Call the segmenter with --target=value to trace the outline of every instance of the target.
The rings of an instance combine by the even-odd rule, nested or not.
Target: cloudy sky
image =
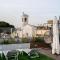
[[[22,12],[24,12],[29,15],[29,24],[35,25],[43,23],[47,23],[45,22],[49,19],[53,19],[55,15],[56,16],[58,17],[60,14],[60,0],[0,0],[0,21],[5,21],[16,26],[17,27],[19,27],[21,24],[21,18]]]

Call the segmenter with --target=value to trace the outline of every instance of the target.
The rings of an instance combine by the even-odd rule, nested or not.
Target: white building
[[[19,36],[20,38],[24,37],[22,38],[29,37],[27,38],[33,37],[37,34],[35,34],[36,27],[32,25],[28,24],[28,15],[24,13],[23,12],[22,19],[22,27],[18,29],[10,35],[14,38],[15,36]]]

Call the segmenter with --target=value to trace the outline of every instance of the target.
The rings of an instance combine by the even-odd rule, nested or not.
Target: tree
[[[11,29],[12,27],[14,31],[15,26],[14,28],[14,25],[10,25],[9,23],[2,21],[0,21],[0,33],[5,32],[9,34],[10,32],[11,34]]]
[[[0,21],[0,27],[4,27],[2,28],[7,27],[9,27],[14,28],[14,26],[9,24],[9,23],[2,21]]]

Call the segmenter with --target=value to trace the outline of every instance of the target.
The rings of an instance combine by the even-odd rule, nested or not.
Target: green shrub
[[[2,60],[6,60],[6,58],[3,52],[2,54]]]
[[[0,44],[15,44],[17,42],[13,39],[6,39],[8,40],[4,39],[1,43],[0,41]]]
[[[0,60],[2,60],[2,57],[0,53]]]
[[[35,58],[31,58],[31,60],[55,60],[45,55],[40,53],[36,50],[32,50],[30,53],[31,57],[33,57]]]
[[[8,40],[4,40],[1,44],[10,44]]]
[[[9,51],[7,54],[7,56],[8,60],[14,60],[12,59],[17,60],[17,52],[20,52],[16,50],[11,50],[13,51]]]
[[[27,53],[23,51],[19,53],[18,56],[18,60],[30,60],[30,59]]]
[[[39,57],[39,54],[37,50],[31,50],[30,53],[29,53],[31,58],[34,58]]]
[[[28,41],[28,39],[26,38],[22,38],[22,42],[25,43],[29,42]]]
[[[35,42],[44,43],[45,43],[44,38],[42,37],[35,37]]]
[[[0,60],[15,60],[19,59],[17,60],[55,60],[51,58],[43,54],[42,54],[35,50],[34,52],[34,50],[29,53],[32,55],[29,55],[25,52],[24,51],[20,51],[19,53],[19,50],[17,55],[17,51],[8,52],[7,54],[7,58],[9,59],[6,59],[5,55],[3,54],[5,53],[0,54]],[[35,58],[30,58],[33,57]],[[16,58],[15,59],[15,57],[16,57]]]

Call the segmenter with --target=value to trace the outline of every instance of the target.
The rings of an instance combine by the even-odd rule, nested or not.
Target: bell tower
[[[22,26],[24,26],[28,24],[28,15],[23,12],[22,19]]]

